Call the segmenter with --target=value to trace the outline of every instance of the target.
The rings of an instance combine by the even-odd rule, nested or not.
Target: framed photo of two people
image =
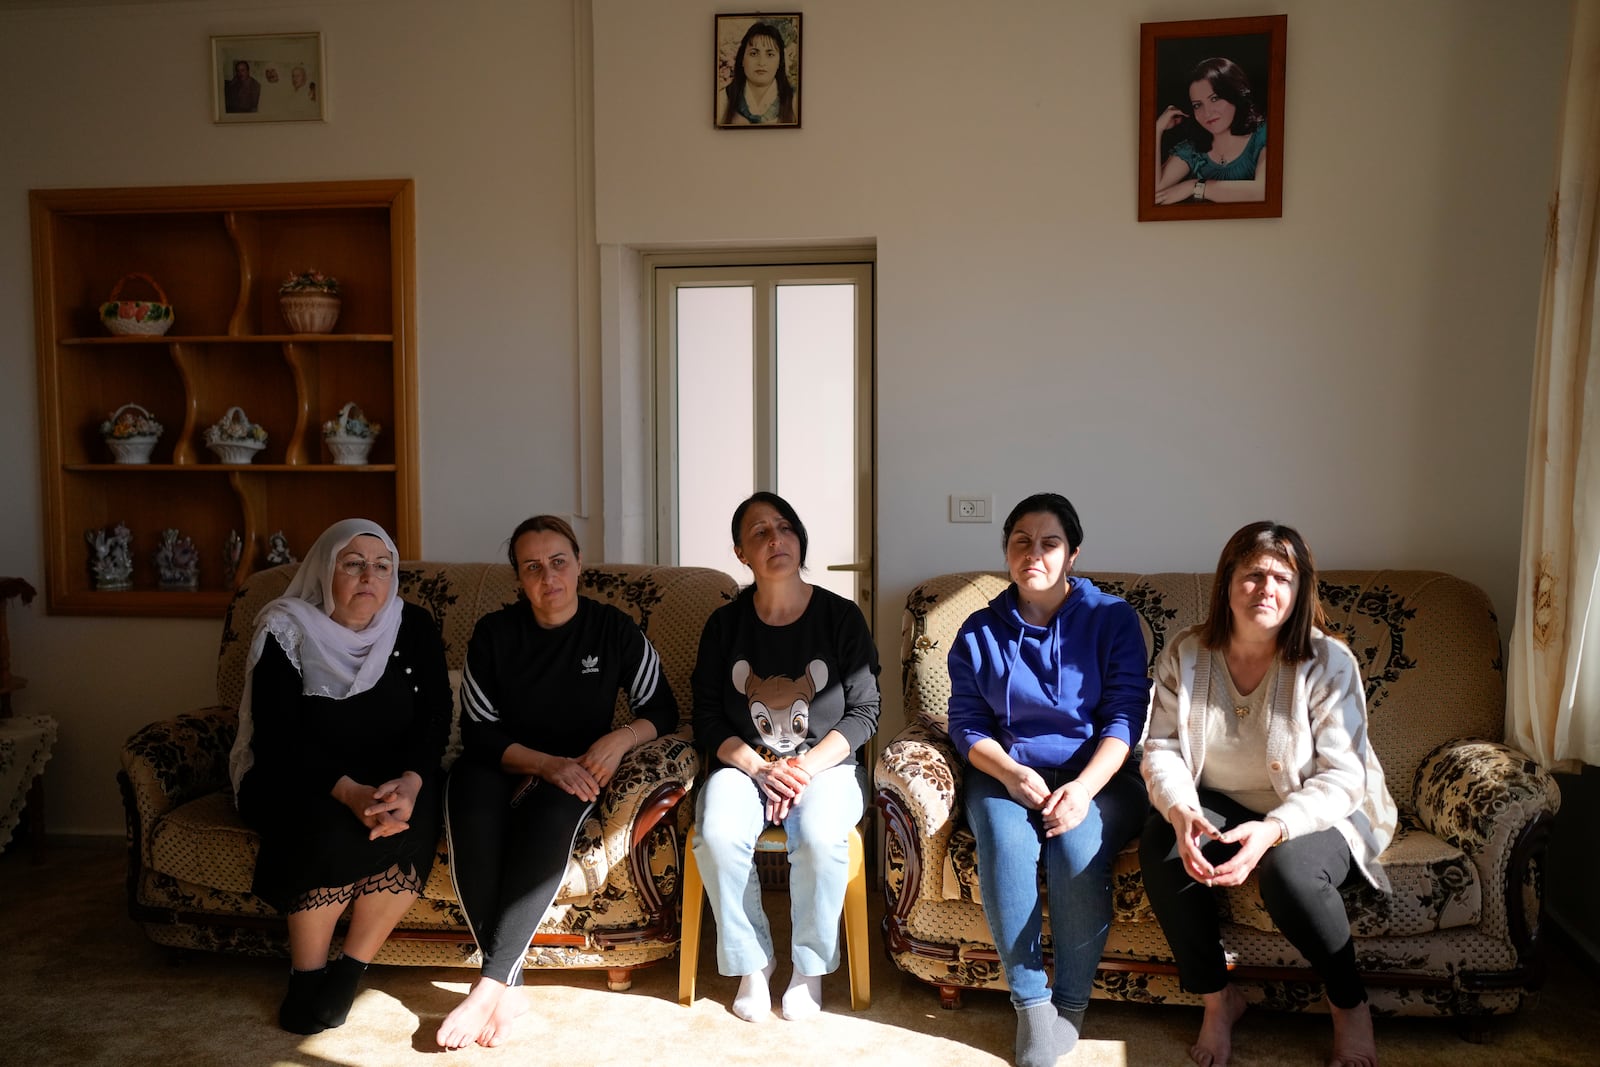
[[[1142,24],[1141,30],[1139,221],[1282,217],[1282,199],[1286,15]]]
[[[222,124],[272,122],[323,121],[326,117],[326,84],[321,33],[307,33],[218,36],[211,37],[213,122]]]

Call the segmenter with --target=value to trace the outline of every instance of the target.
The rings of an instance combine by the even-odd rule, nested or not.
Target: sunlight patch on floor
[[[1068,1064],[1081,1058],[1084,1062],[1093,1064],[1097,1067],[1128,1067],[1127,1050],[1126,1042],[1118,1040],[1104,1040],[1080,1039],[1072,1057],[1067,1060]]]

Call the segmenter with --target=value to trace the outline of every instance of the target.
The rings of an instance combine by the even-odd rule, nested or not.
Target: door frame
[[[856,501],[859,523],[865,518],[870,534],[858,548],[867,566],[858,585],[860,605],[871,627],[875,617],[878,526],[876,512],[877,443],[876,438],[876,251],[869,246],[804,249],[651,252],[640,256],[643,275],[641,287],[648,305],[648,342],[652,397],[648,431],[653,460],[649,477],[652,555],[657,563],[675,558],[674,502],[660,491],[675,475],[675,458],[662,444],[676,408],[676,383],[670,371],[668,348],[675,330],[672,302],[663,296],[667,289],[665,270],[690,269],[714,283],[745,284],[752,269],[782,272],[789,267],[805,273],[795,276],[795,283],[825,283],[829,277],[860,284],[858,272],[864,269],[870,296],[857,307],[857,331],[868,349],[856,359],[856,409],[853,430],[858,446]],[[767,361],[756,360],[754,398],[758,421],[776,409],[776,384],[767,370]],[[775,483],[776,459],[764,442],[757,442],[757,483]],[[776,323],[771,315],[762,316],[758,300],[754,329],[770,348],[775,346]],[[830,274],[828,268],[848,270]]]

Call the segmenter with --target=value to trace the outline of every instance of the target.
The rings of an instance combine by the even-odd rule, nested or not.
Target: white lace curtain
[[[1600,4],[1576,3],[1561,126],[1556,187],[1547,233],[1545,265],[1536,344],[1517,604],[1511,640],[1506,739],[1550,769],[1576,770],[1581,763],[1600,765],[1600,465],[1600,211]]]

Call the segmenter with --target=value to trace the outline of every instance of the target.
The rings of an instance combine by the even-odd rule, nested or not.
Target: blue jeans
[[[770,926],[762,907],[759,880],[754,858],[757,839],[766,825],[763,797],[753,779],[738,769],[724,767],[710,775],[698,797],[694,852],[717,926],[717,954],[719,974],[739,977],[764,969],[774,956]],[[817,976],[833,972],[839,964],[839,928],[848,876],[849,831],[863,816],[863,800],[854,765],[839,765],[815,775],[783,823],[787,838],[792,928],[792,964],[801,975]]]
[[[1081,824],[1053,838],[1045,838],[1040,814],[1015,802],[998,780],[972,767],[967,768],[964,791],[969,824],[976,838],[980,887],[987,920],[994,937],[1014,1005],[1021,1009],[1052,1001],[1061,1010],[1080,1011],[1086,1008],[1112,917],[1111,870],[1117,853],[1139,831],[1148,809],[1147,794],[1135,768],[1126,764],[1094,798]],[[1038,887],[1041,857],[1044,861],[1054,954],[1055,978],[1053,993],[1044,968],[1042,940],[1043,904]],[[1039,770],[1052,791],[1072,778],[1061,770]]]

